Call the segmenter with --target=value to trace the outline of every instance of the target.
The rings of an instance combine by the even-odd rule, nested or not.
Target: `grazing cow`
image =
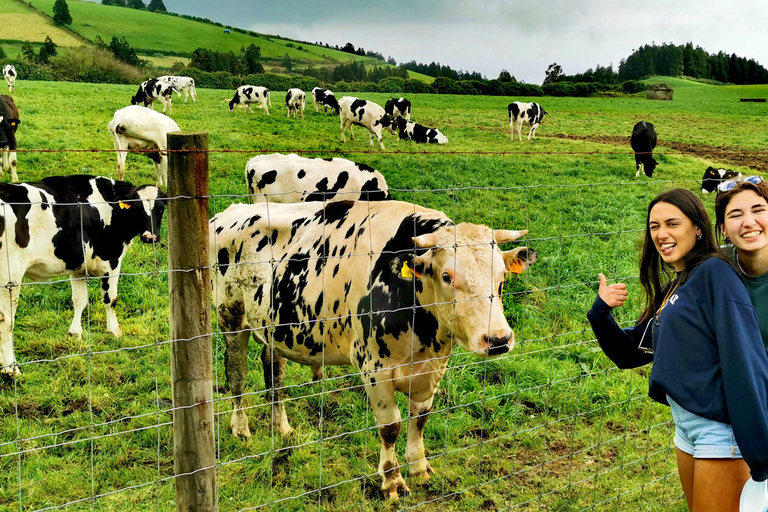
[[[410,121],[411,111],[411,102],[403,97],[396,99],[390,99],[386,101],[384,111],[393,118],[397,118],[399,116],[405,117],[406,121]]]
[[[370,142],[372,148],[374,144],[373,141],[374,135],[378,139],[381,149],[385,150],[381,133],[382,128],[389,130],[392,134],[396,134],[392,127],[393,121],[391,117],[387,115],[381,106],[373,102],[353,97],[346,96],[339,99],[341,134],[341,138],[342,142],[346,142],[345,137],[345,129],[349,127],[350,138],[354,141],[354,135],[352,129],[353,124],[363,126],[369,130]]]
[[[262,351],[266,387],[273,407],[272,428],[283,436],[292,432],[281,399],[287,359],[303,365],[353,365],[360,373],[377,422],[382,446],[378,471],[383,480],[381,489],[387,498],[406,488],[395,453],[395,444],[401,428],[401,417],[394,393],[399,390],[410,398],[406,455],[410,475],[428,479],[433,471],[424,453],[423,434],[437,386],[444,374],[451,351],[456,344],[482,358],[508,353],[514,345],[514,335],[505,317],[501,297],[506,272],[520,273],[536,261],[537,253],[525,247],[502,251],[498,246],[524,236],[527,231],[504,231],[467,223],[455,225],[444,213],[399,201],[342,201],[319,203],[233,205],[210,220],[210,257],[216,309],[221,330],[226,332],[226,377],[235,402],[231,425],[234,436],[251,436],[243,404],[249,335],[266,345]]]
[[[292,112],[296,119],[298,112],[304,120],[305,100],[305,94],[303,90],[296,88],[292,88],[287,91],[285,101],[287,112],[287,117],[290,117]]]
[[[14,66],[10,64],[6,64],[3,69],[3,76],[9,88],[9,91],[12,92],[14,91],[15,81],[17,77],[17,73]]]
[[[544,117],[547,113],[538,103],[531,103],[513,102],[508,105],[508,111],[510,123],[510,140],[514,141],[514,128],[517,124],[517,130],[520,142],[522,142],[521,132],[522,126],[524,122],[528,123],[531,127],[527,139],[530,140],[532,136],[535,140],[535,132]]]
[[[327,114],[329,107],[335,115],[339,113],[339,105],[332,90],[323,89],[319,87],[314,87],[311,92],[316,112],[319,112],[319,107],[322,106],[324,110],[324,114]]]
[[[169,83],[156,79],[150,79],[141,83],[135,96],[132,97],[131,102],[132,105],[137,105],[141,103],[146,107],[153,109],[155,100],[160,101],[163,105],[162,113],[166,113],[166,107],[172,114],[172,95],[175,90]]]
[[[130,183],[107,178],[83,175],[48,177],[37,183],[0,184],[0,274],[8,283],[7,289],[0,294],[0,373],[13,376],[20,374],[14,353],[12,332],[21,283],[25,277],[38,281],[58,276],[70,276],[74,312],[69,334],[80,337],[82,333],[81,316],[88,302],[87,276],[100,279],[103,302],[106,308],[107,331],[118,337],[122,335],[114,309],[118,296],[117,290],[122,260],[136,235],[145,243],[158,242],[165,195],[155,186],[136,187]]]
[[[183,91],[185,98],[184,100],[186,104],[189,97],[193,98],[193,103],[196,103],[196,91],[194,79],[190,77],[176,76],[169,76],[167,75],[158,77],[157,80],[163,81],[171,85],[180,97]]]
[[[270,93],[268,88],[259,86],[243,85],[237,89],[233,98],[229,103],[229,110],[232,111],[236,105],[242,105],[244,109],[247,108],[252,114],[253,112],[251,105],[253,103],[259,103],[261,108],[263,108],[266,114],[269,115],[268,106],[268,102],[271,106]]]
[[[0,176],[3,176],[5,170],[10,169],[11,173],[11,178],[13,182],[18,182],[16,149],[17,149],[16,131],[20,123],[18,110],[12,98],[6,95],[0,95],[0,152],[2,152],[2,162],[0,162]]]
[[[399,138],[402,140],[412,140],[418,143],[431,143],[444,144],[448,143],[447,137],[438,130],[434,128],[429,128],[413,122],[407,121],[402,117],[398,117],[395,121],[395,125],[399,132]]]
[[[340,158],[325,159],[319,158],[306,158],[293,154],[286,155],[275,153],[268,155],[259,155],[249,160],[245,167],[247,187],[251,202],[290,203],[320,201],[356,200],[361,199],[375,201],[392,199],[383,175],[367,165]]]
[[[720,183],[727,180],[742,177],[742,173],[727,169],[716,169],[710,166],[705,171],[702,180],[702,193],[705,194],[715,191]]]
[[[640,173],[644,172],[647,177],[652,177],[654,169],[657,167],[658,163],[653,157],[652,153],[657,143],[657,136],[653,124],[648,123],[643,120],[634,125],[630,141],[631,146],[635,154],[635,159],[637,168],[636,177],[639,177]]]
[[[145,150],[155,150],[144,154],[153,160],[157,176],[157,185],[165,185],[167,181],[168,158],[167,153],[167,133],[180,131],[179,127],[175,121],[165,115],[142,106],[129,106],[115,112],[113,117],[108,126],[109,131],[112,136],[117,157],[118,167],[117,175],[120,180],[124,179],[126,155],[128,151]]]

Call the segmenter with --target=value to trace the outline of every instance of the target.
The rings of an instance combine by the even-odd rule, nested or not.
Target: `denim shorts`
[[[738,459],[743,457],[736,443],[731,425],[698,416],[684,409],[667,394],[667,400],[671,409],[676,428],[674,442],[676,447],[697,459]]]

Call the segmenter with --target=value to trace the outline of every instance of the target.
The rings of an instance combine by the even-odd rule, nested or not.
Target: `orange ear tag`
[[[122,202],[119,202],[118,204],[121,209],[129,209],[130,207],[130,205],[126,203]]]
[[[519,261],[515,260],[508,268],[508,271],[512,273],[519,274],[521,274],[524,270],[522,265]]]

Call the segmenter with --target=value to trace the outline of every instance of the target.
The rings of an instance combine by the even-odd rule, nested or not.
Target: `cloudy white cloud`
[[[622,0],[482,0],[449,1],[443,0],[405,0],[371,1],[325,0],[321,2],[305,0],[259,2],[252,0],[163,0],[169,10],[203,17],[241,28],[313,42],[317,41],[342,46],[347,42],[393,57],[398,61],[437,62],[467,71],[478,71],[489,78],[495,78],[501,69],[507,69],[519,79],[532,83],[541,83],[548,65],[557,61],[568,74],[582,72],[598,64],[618,68],[619,62],[639,46],[653,42],[683,44],[690,41],[712,53],[723,51],[754,59],[768,68],[768,2],[739,0],[728,2],[717,0],[645,0],[641,2]]]

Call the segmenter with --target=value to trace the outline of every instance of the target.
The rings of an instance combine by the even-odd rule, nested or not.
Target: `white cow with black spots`
[[[514,102],[508,105],[508,110],[510,125],[510,140],[514,141],[514,129],[516,124],[520,142],[522,142],[521,131],[523,123],[528,123],[531,127],[527,139],[535,138],[535,132],[544,117],[547,113],[538,103],[530,103]]]
[[[270,93],[269,89],[265,87],[248,85],[243,85],[237,89],[233,98],[229,103],[229,110],[232,111],[237,105],[241,105],[244,109],[247,108],[252,114],[253,112],[251,105],[253,103],[258,103],[264,110],[267,116],[269,115],[268,104],[271,106]]]
[[[3,69],[3,76],[9,88],[9,92],[13,92],[15,87],[15,82],[17,77],[17,73],[14,66],[10,64],[6,64]]]
[[[180,97],[183,91],[185,104],[190,96],[195,104],[196,100],[196,91],[194,79],[190,77],[176,76],[171,76],[167,75],[158,77],[157,79],[165,82],[171,85]]]
[[[393,120],[380,105],[370,101],[360,99],[355,97],[346,96],[339,99],[340,114],[341,136],[342,142],[346,142],[345,136],[345,132],[348,126],[351,140],[355,141],[352,129],[352,125],[357,125],[362,126],[369,130],[370,142],[372,148],[374,145],[374,136],[378,139],[381,150],[385,149],[382,139],[382,129],[386,129],[395,136],[397,134],[393,129]]]
[[[293,113],[294,117],[295,119],[299,113],[304,120],[305,100],[305,94],[303,90],[296,88],[292,88],[287,91],[285,101],[287,112],[287,118]]]

